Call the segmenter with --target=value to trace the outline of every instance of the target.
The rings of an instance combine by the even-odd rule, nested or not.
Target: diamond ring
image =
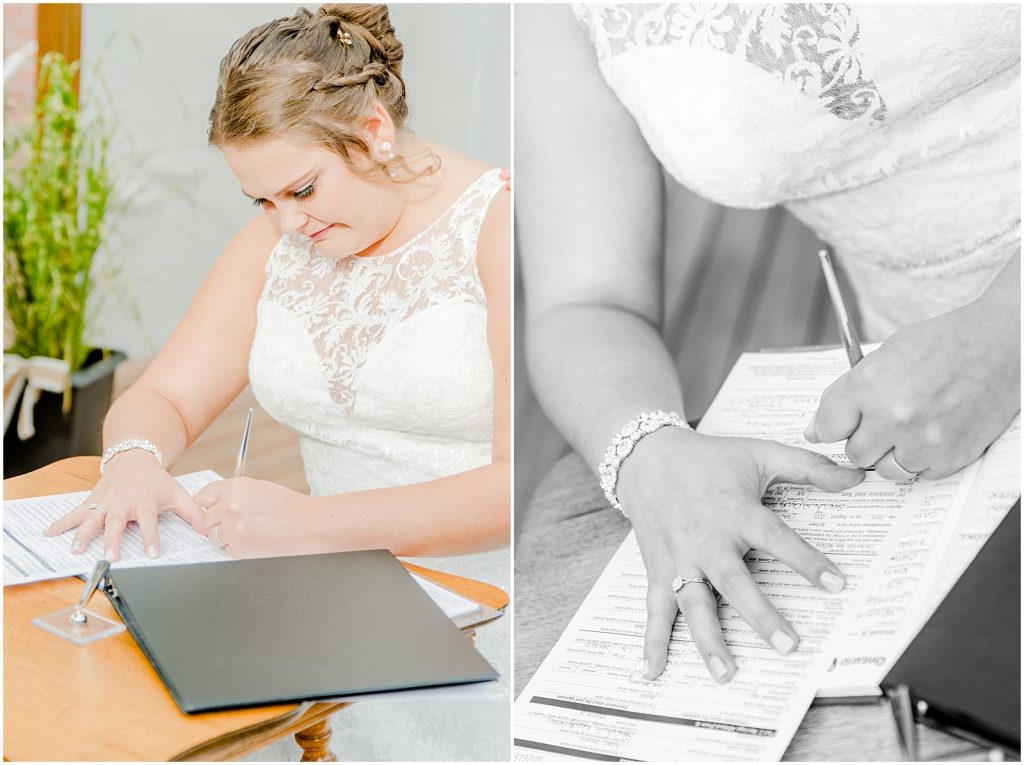
[[[676,576],[673,580],[671,585],[674,592],[677,593],[685,586],[692,583],[700,583],[705,585],[710,589],[713,594],[717,594],[711,582],[705,577],[688,577]]]

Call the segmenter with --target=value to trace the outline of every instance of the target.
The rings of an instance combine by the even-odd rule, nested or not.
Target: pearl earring
[[[380,146],[380,149],[386,160],[392,160],[396,157],[393,151],[391,142],[387,141],[383,141]],[[386,175],[390,178],[397,177],[398,171],[393,165],[386,161],[384,164],[384,168]]]

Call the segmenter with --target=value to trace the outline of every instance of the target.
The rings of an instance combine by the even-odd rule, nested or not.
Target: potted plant
[[[96,307],[94,258],[104,238],[112,182],[106,161],[110,133],[99,120],[85,121],[73,82],[80,64],[67,62],[60,53],[47,53],[40,61],[34,118],[27,128],[10,137],[5,130],[4,207],[4,293],[5,311],[4,406],[5,413],[4,476],[15,475],[67,456],[101,453],[101,424],[110,403],[113,369],[125,354],[89,347],[84,337],[88,319]]]

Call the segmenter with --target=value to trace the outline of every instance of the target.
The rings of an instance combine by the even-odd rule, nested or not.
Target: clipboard
[[[104,583],[104,591],[182,711],[188,713],[493,680],[498,674],[387,550],[376,550],[166,566],[112,569]]]
[[[882,690],[897,703],[893,707],[904,720],[899,726],[906,749],[914,752],[911,716],[920,722],[968,739],[983,746],[998,746],[1020,757],[1021,696],[1020,568],[1021,556],[1020,500],[1017,501],[922,629],[882,681]]]

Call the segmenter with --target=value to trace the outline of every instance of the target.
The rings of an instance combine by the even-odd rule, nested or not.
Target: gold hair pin
[[[339,28],[337,31],[337,36],[341,43],[348,46],[353,46],[353,41],[350,33]]]

